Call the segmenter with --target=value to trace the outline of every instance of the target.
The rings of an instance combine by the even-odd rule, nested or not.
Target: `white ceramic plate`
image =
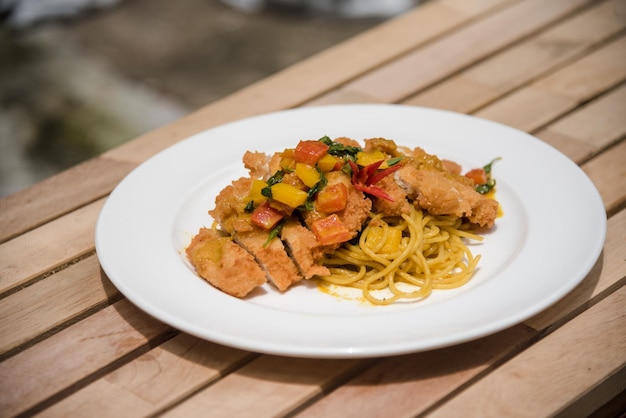
[[[154,317],[182,331],[215,342],[252,351],[292,356],[340,358],[392,355],[442,347],[478,338],[514,325],[545,309],[573,289],[589,272],[601,252],[606,232],[606,215],[598,191],[579,167],[559,152],[530,135],[499,124],[451,112],[394,105],[343,105],[298,109],[268,114],[227,124],[193,136],[161,152],[138,167],[114,189],[103,208],[96,227],[96,250],[102,266],[110,279],[129,300]],[[370,137],[386,137],[406,146],[420,146],[431,153],[460,162],[465,169],[481,166],[498,156],[503,158],[494,165],[498,198],[505,214],[481,244],[472,244],[472,252],[483,255],[474,279],[461,289],[437,291],[425,301],[376,308],[353,299],[327,294],[305,282],[281,294],[268,285],[253,296],[242,300],[224,294],[197,277],[184,256],[183,250],[200,227],[212,225],[208,213],[218,192],[236,178],[247,174],[240,159],[247,149],[269,153],[293,146],[301,139],[317,139],[325,134],[331,137],[348,136],[358,140]]]

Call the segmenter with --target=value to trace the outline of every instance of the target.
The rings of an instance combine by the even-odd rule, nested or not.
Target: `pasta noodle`
[[[434,289],[451,289],[459,287],[466,283],[472,275],[481,256],[473,256],[463,240],[468,239],[479,241],[483,238],[470,232],[460,218],[452,216],[436,216],[430,215],[412,206],[410,213],[399,217],[386,217],[382,214],[370,213],[369,222],[360,235],[358,244],[345,243],[322,261],[329,268],[331,275],[318,277],[328,284],[354,287],[362,290],[363,296],[371,303],[377,305],[387,305],[402,299],[423,299],[429,296]]]
[[[337,286],[360,289],[365,300],[377,305],[387,305],[397,301],[419,301],[429,296],[434,290],[458,288],[471,279],[479,259],[469,251],[466,241],[483,239],[472,232],[472,228],[492,228],[498,215],[499,202],[486,194],[494,190],[495,180],[491,175],[493,160],[482,168],[474,168],[463,174],[459,164],[449,160],[442,160],[418,147],[411,149],[399,146],[392,140],[378,137],[365,139],[363,148],[356,140],[344,137],[333,140],[326,136],[316,140],[300,140],[296,146],[270,155],[249,151],[244,154],[243,161],[250,174],[233,181],[215,197],[215,207],[209,211],[216,225],[212,231],[202,227],[185,251],[199,275],[224,292],[242,298],[268,281],[282,293],[303,279],[315,279],[333,293]]]

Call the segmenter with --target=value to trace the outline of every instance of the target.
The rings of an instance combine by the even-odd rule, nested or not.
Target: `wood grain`
[[[536,133],[535,135],[556,147],[574,160],[580,162],[591,157],[604,148],[609,146],[622,138],[626,137],[626,118],[622,117],[626,114],[626,86],[622,85],[606,93],[595,100],[582,106]]]
[[[119,292],[100,270],[100,266],[96,257],[91,256],[18,292],[0,300],[0,356],[26,342],[31,341],[52,330],[98,307],[119,296]],[[64,303],[49,303],[53,300],[58,300]]]
[[[134,168],[136,164],[114,161],[100,157],[96,157],[60,173],[24,190],[0,199],[0,243],[32,229],[80,207],[88,204],[107,195],[118,182]]]
[[[600,257],[590,272],[578,286],[561,300],[523,323],[538,331],[544,331],[553,327],[559,326],[567,319],[587,308],[592,301],[602,297],[617,287],[623,286],[626,282],[626,263],[624,263],[624,242],[626,242],[626,209],[608,219],[607,237]]]
[[[231,370],[252,359],[258,355],[207,342],[185,334],[181,334],[175,337],[71,395],[46,410],[41,416],[50,417],[87,416],[110,417],[144,417],[160,411],[219,379]]]
[[[578,400],[581,396],[599,386],[610,376],[623,372],[626,362],[626,311],[626,287],[622,287],[603,300],[529,348],[462,392],[449,402],[437,408],[430,416],[435,417],[466,416],[497,417],[526,417],[553,416]],[[585,417],[626,388],[626,378],[606,390],[605,397],[597,404],[587,404],[574,411],[570,417]]]
[[[404,104],[432,107],[467,113],[472,112],[523,85],[575,60],[579,59],[591,49],[599,46],[610,37],[615,35],[626,27],[626,1],[615,0],[598,4],[510,47],[413,96],[403,101]]]
[[[582,103],[595,97],[626,79],[626,37],[619,38],[579,60],[527,86],[520,89],[474,113],[476,116],[496,121],[526,131],[534,131],[553,121],[563,114],[573,110]]]
[[[169,125],[141,137],[19,193],[0,201],[0,416],[31,415],[46,417],[85,416],[343,416],[587,416],[626,389],[626,266],[624,256],[626,221],[626,0],[437,0],[288,68]],[[548,309],[518,325],[482,339],[438,350],[379,359],[330,360],[287,358],[236,350],[181,333],[145,314],[124,299],[99,269],[93,239],[95,222],[107,194],[133,168],[158,151],[194,133],[238,118],[297,106],[357,102],[403,103],[457,110],[502,122],[537,135],[577,162],[598,188],[608,215],[607,238],[600,258],[578,287]]]
[[[330,48],[232,94],[227,97],[197,111],[173,124],[144,135],[103,155],[116,160],[140,163],[157,152],[193,134],[218,125],[251,116],[298,106],[416,48],[441,35],[503,6],[517,3],[521,0],[503,0],[481,1],[471,6],[464,5],[465,0],[452,0],[444,2],[434,2],[426,4],[362,34]]]
[[[452,347],[410,355],[387,358],[378,363],[296,416],[303,418],[338,416],[345,417],[413,417],[425,411],[435,403],[447,396],[495,364],[510,351],[525,345],[535,333],[523,326],[517,326],[488,337]]]
[[[584,171],[592,180],[598,189],[606,207],[609,212],[623,205],[626,200],[626,167],[624,163],[626,160],[626,139],[583,166]]]
[[[0,245],[0,294],[25,284],[34,278],[66,263],[78,257],[94,250],[95,223],[104,202],[102,199],[72,212]]]
[[[362,361],[356,360],[323,360],[269,356],[262,356],[192,397],[163,416],[168,417],[185,417],[202,415],[207,411],[211,411],[211,417],[251,417],[258,418],[284,415],[316,396],[321,394],[325,387],[360,365]]]
[[[147,347],[148,343],[169,332],[170,328],[155,320],[123,300],[71,326],[30,348],[0,363],[0,409],[7,417],[25,412],[54,395],[66,390],[86,378],[107,368],[140,349]]]
[[[508,45],[544,28],[551,23],[590,3],[584,0],[556,0],[548,2],[537,0],[528,0],[502,10],[460,29],[417,50],[377,70],[371,72],[347,84],[344,89],[374,97],[383,102],[396,102],[406,98],[475,62],[497,52]]]

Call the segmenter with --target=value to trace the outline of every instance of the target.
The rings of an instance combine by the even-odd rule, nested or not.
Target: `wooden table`
[[[626,140],[626,0],[435,0],[209,105],[172,124],[143,136],[0,201],[0,416],[218,416],[380,417],[429,416],[614,416],[626,408]],[[248,116],[299,106],[357,102],[366,103],[398,103],[447,109],[501,122],[532,134],[554,146],[578,163],[599,189],[609,219],[605,248],[593,269],[576,289],[546,311],[509,329],[475,341],[443,349],[388,358],[342,360],[285,358],[233,349],[186,335],[150,317],[125,299],[102,272],[94,248],[94,224],[108,194],[125,175],[155,153],[199,131]]]

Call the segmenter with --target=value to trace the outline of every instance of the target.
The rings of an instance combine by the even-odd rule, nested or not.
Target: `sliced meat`
[[[388,175],[375,185],[381,188],[394,200],[392,201],[380,198],[373,198],[373,205],[376,212],[381,212],[389,216],[399,216],[410,213],[411,204],[409,202],[406,197],[406,191],[397,184],[392,175]]]
[[[347,178],[348,192],[348,197],[346,209],[337,213],[341,220],[349,230],[353,231],[353,236],[356,236],[361,230],[372,209],[372,201],[354,187],[349,179],[347,175],[343,175],[341,180],[345,183]],[[329,176],[328,184],[332,184],[336,180],[331,177],[333,176]],[[340,172],[332,172],[336,174]]]
[[[261,267],[263,268],[268,278],[279,290],[283,291],[302,278],[297,267],[288,254],[281,240],[277,238],[272,239],[268,242],[269,233],[259,230],[237,233],[234,236],[235,241],[252,254]]]
[[[412,165],[408,164],[395,173],[394,177],[397,183],[406,191],[409,198],[413,200],[416,205],[434,215],[452,215],[460,217],[466,217],[470,222],[483,227],[492,227],[497,216],[498,202],[486,197],[475,191],[473,187],[467,185],[448,178],[443,172],[435,170],[422,170]]]
[[[442,165],[443,169],[449,172],[454,175],[459,176],[462,174],[462,166],[459,164],[453,161],[444,159],[443,161],[442,159]]]
[[[324,250],[317,240],[314,233],[294,220],[286,223],[281,232],[281,237],[287,245],[291,256],[297,265],[304,278],[309,279],[316,275],[329,275],[330,273],[327,267],[318,264],[322,259],[324,255]]]
[[[350,177],[344,173],[339,171],[327,172],[327,187],[339,183],[344,183],[348,192],[346,208],[336,213],[336,214],[344,225],[352,234],[352,238],[358,235],[372,208],[372,201],[352,185]],[[310,228],[314,222],[329,215],[330,214],[314,211],[303,212],[302,216],[306,225]],[[330,251],[333,248],[326,248]],[[335,247],[340,246],[338,243]]]
[[[231,234],[235,232],[251,231],[253,227],[250,223],[250,215],[245,212],[246,203],[244,199],[248,194],[252,183],[252,179],[246,177],[242,177],[223,189],[215,199],[215,208],[208,212],[215,220],[225,232]]]
[[[244,297],[255,288],[264,284],[267,280],[265,272],[260,267],[252,256],[228,237],[224,236],[213,230],[202,227],[186,250],[187,257],[200,276],[216,288],[236,297]]]
[[[245,168],[249,170],[251,178],[254,179],[267,178],[270,174],[269,168],[269,164],[271,157],[261,152],[246,151],[242,159],[244,164]]]
[[[393,140],[389,139],[381,138],[371,138],[363,140],[365,144],[364,149],[365,152],[377,151],[381,151],[387,154],[392,156],[396,156],[400,155],[397,144]]]
[[[361,146],[358,141],[348,137],[338,137],[333,140],[333,141],[346,146],[350,146],[360,148]]]

